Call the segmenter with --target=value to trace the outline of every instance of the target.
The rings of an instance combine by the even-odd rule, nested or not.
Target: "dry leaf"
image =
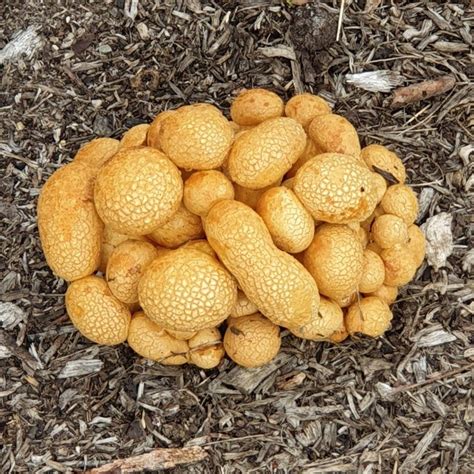
[[[444,212],[431,217],[421,226],[426,238],[426,258],[429,264],[437,271],[442,267],[446,265],[447,259],[451,254],[453,250],[453,240],[451,227],[452,223],[452,215],[448,213]]]

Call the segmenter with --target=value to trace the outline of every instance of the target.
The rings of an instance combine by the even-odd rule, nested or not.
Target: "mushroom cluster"
[[[119,140],[98,137],[81,148],[72,162],[57,170],[45,183],[38,202],[38,227],[46,261],[55,274],[69,283],[65,299],[70,320],[82,335],[98,344],[113,345],[126,342],[138,355],[165,364],[193,364],[206,370],[217,366],[226,354],[238,364],[249,368],[262,366],[276,356],[281,346],[281,328],[302,339],[340,343],[349,336],[379,337],[390,327],[392,316],[390,305],[395,302],[399,288],[409,282],[424,259],[426,239],[415,223],[418,211],[417,196],[407,184],[405,166],[396,154],[378,143],[361,148],[356,129],[346,118],[333,113],[324,99],[307,93],[294,96],[286,103],[272,91],[253,89],[242,92],[231,105],[229,121],[216,106],[201,103],[159,113],[151,124],[136,125]]]

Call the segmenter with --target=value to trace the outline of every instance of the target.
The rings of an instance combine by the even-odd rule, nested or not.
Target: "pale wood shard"
[[[127,473],[142,472],[146,470],[169,469],[178,465],[195,463],[206,459],[208,455],[204,449],[198,446],[187,448],[158,448],[148,453],[128,458],[119,459],[100,467],[87,470],[86,474],[112,473],[114,472]]]

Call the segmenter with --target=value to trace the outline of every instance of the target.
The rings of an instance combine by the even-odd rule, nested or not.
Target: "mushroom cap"
[[[417,217],[419,208],[416,194],[412,190],[411,188],[403,184],[396,184],[388,188],[381,202],[381,206],[385,213],[395,215],[403,219],[406,224],[410,225],[414,223]]]
[[[160,132],[162,124],[164,121],[176,112],[175,110],[167,110],[158,114],[150,125],[147,134],[147,146],[155,148],[161,151],[160,138]]]
[[[271,91],[264,89],[257,88],[242,91],[231,104],[230,113],[232,120],[239,125],[244,126],[254,126],[270,119],[282,116],[284,111],[284,105],[283,101],[278,95]]]
[[[303,93],[294,96],[288,100],[285,106],[285,115],[296,120],[305,128],[307,128],[312,120],[317,116],[331,113],[331,109],[328,103],[320,97],[309,93]]]
[[[315,145],[325,153],[338,153],[352,156],[359,159],[361,151],[360,144],[356,129],[346,118],[336,114],[330,113],[316,116],[311,122],[308,129],[308,133],[310,137],[315,143]]]
[[[234,184],[234,188],[235,194],[234,199],[245,204],[251,208],[255,209],[258,201],[263,194],[268,190],[276,186],[279,186],[281,182],[281,179],[278,179],[275,183],[260,189],[256,189],[256,190],[243,187],[235,183]]]
[[[413,224],[408,227],[408,247],[411,251],[414,257],[417,268],[420,267],[425,257],[426,249],[426,239],[423,233],[417,225]]]
[[[306,210],[293,192],[293,191],[283,186],[268,189],[260,198],[256,207],[256,211],[264,221],[271,235],[276,246],[282,250],[291,253],[299,253],[306,249],[310,244],[313,239],[315,226],[314,221],[310,213]]]
[[[181,204],[180,205],[176,213],[164,224],[154,229],[147,237],[162,246],[168,248],[176,248],[190,240],[197,239],[204,236],[201,218],[191,212]]]
[[[362,275],[363,261],[363,249],[359,239],[355,232],[345,225],[323,224],[316,229],[314,240],[304,254],[304,264],[315,280],[321,294],[337,300],[350,295],[355,291]]]
[[[217,255],[206,239],[198,239],[196,240],[191,240],[183,244],[182,248],[189,248],[201,251],[205,253],[214,258],[217,258]]]
[[[306,143],[305,149],[298,159],[293,165],[286,175],[287,178],[293,178],[296,174],[299,169],[308,161],[320,154],[325,153],[321,149],[317,147],[313,140],[308,137]]]
[[[188,341],[190,339],[197,334],[197,331],[179,331],[167,329],[166,331],[169,335],[178,340]]]
[[[371,235],[375,243],[381,248],[390,248],[396,245],[405,245],[408,241],[408,228],[402,218],[392,214],[383,214],[375,219],[371,227]]]
[[[365,296],[377,296],[388,304],[390,305],[394,303],[396,300],[398,293],[398,288],[392,286],[382,285],[375,291],[374,292],[367,295]]]
[[[310,340],[322,340],[328,338],[343,326],[343,311],[336,303],[326,298],[321,297],[320,304],[318,312],[313,315],[309,323],[296,328],[290,328],[291,332],[298,337]]]
[[[154,322],[166,329],[184,331],[193,331],[216,326],[226,319],[235,303],[237,292],[236,282],[226,269],[215,259],[201,251],[187,248],[181,248],[164,255],[153,261],[146,269],[139,283],[139,301],[146,315]]]
[[[175,339],[162,328],[149,319],[143,312],[138,312],[133,315],[130,325],[127,342],[132,349],[139,355],[148,359],[156,361],[164,365],[181,365],[188,362],[188,351],[189,349],[187,341]]]
[[[66,292],[65,301],[67,312],[74,326],[84,336],[95,343],[105,345],[115,345],[124,342],[127,338],[131,316],[127,306],[114,297],[104,280],[95,276],[87,276],[70,284]]]
[[[38,202],[37,210],[39,234],[43,251],[49,266],[56,275],[68,281],[73,281],[91,274],[98,268],[100,260],[103,225],[96,211],[92,198],[96,169],[75,161],[59,169],[47,180],[42,189]]]
[[[364,249],[366,248],[369,242],[369,234],[366,229],[365,230],[362,226],[357,230],[357,234],[362,245]]]
[[[130,304],[138,302],[138,283],[146,267],[158,256],[159,252],[151,243],[139,240],[126,240],[115,248],[112,252],[108,261],[106,272],[106,280],[112,293],[116,298],[125,303]]]
[[[341,326],[333,333],[328,337],[329,341],[337,344],[343,342],[349,335],[345,326],[344,319],[343,320]]]
[[[403,163],[397,155],[381,145],[375,144],[371,144],[361,150],[361,156],[364,162],[366,163],[370,170],[374,171],[374,166],[382,170],[391,174],[400,183],[404,183],[406,179],[406,171]]]
[[[356,301],[358,300],[359,294],[356,290],[350,294],[339,298],[335,298],[334,301],[338,306],[342,308],[346,308],[348,307]]]
[[[222,337],[220,331],[216,328],[209,328],[198,331],[188,342],[190,350],[189,356],[190,362],[199,367],[205,369],[209,369],[217,367],[224,357],[225,353],[222,341]]]
[[[100,169],[95,185],[94,200],[97,211],[104,223],[118,232],[133,235],[146,235],[169,220],[178,209],[181,201],[183,185],[179,171],[171,161],[162,153],[155,149],[147,147],[140,148],[128,148],[121,150],[108,162]]]
[[[251,368],[259,367],[268,363],[277,355],[281,344],[280,331],[279,327],[264,317],[259,313],[254,314],[230,320],[224,338],[224,348],[228,356],[236,363],[244,367]]]
[[[364,258],[362,275],[359,283],[358,290],[363,293],[372,293],[382,286],[385,278],[385,269],[383,261],[379,255],[371,250],[364,250]]]
[[[393,317],[392,313],[387,303],[380,298],[375,296],[369,296],[359,300],[349,307],[345,317],[345,323],[348,333],[352,335],[358,333],[373,337],[379,337],[389,328]]]
[[[249,315],[258,312],[257,306],[249,300],[245,293],[240,290],[238,290],[237,298],[236,302],[231,311],[230,316],[236,318]]]
[[[228,121],[217,108],[209,104],[194,104],[181,107],[163,121],[159,133],[159,144],[166,155],[180,168],[200,170],[217,168],[222,165],[229,151],[234,137],[234,133]]]
[[[74,158],[75,162],[84,164],[96,169],[96,171],[100,168],[111,158],[116,154],[120,147],[120,143],[118,140],[106,137],[103,137],[94,139],[82,146],[78,151]]]
[[[371,173],[355,158],[345,155],[334,153],[325,153],[313,158],[300,168],[296,175],[293,190],[297,196],[312,215],[314,219],[332,223],[339,223],[360,222],[367,218],[375,210],[377,197],[374,191]]]
[[[377,198],[377,203],[380,203],[387,189],[387,183],[385,179],[379,174],[373,171],[372,176],[373,185]]]
[[[148,124],[139,124],[134,126],[124,133],[120,141],[120,149],[134,147],[146,146],[147,142],[147,135],[150,125]]]
[[[229,155],[227,166],[232,181],[246,188],[259,189],[267,186],[282,178],[297,160],[304,150],[306,143],[306,135],[302,126],[296,121],[287,117],[281,117],[268,120],[256,126],[237,138],[235,140]]]
[[[384,284],[390,286],[394,286],[398,287],[406,284],[413,279],[417,269],[414,255],[406,245],[397,245],[388,249],[383,249],[380,254],[385,266],[385,277]]]
[[[213,204],[223,199],[234,199],[234,189],[231,182],[222,172],[215,170],[208,170],[206,171],[198,171],[194,173],[186,180],[184,184],[183,203],[189,211],[199,216],[204,217],[209,211]]]

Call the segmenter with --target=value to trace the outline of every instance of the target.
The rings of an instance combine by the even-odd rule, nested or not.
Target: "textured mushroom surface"
[[[231,182],[222,172],[215,170],[208,170],[206,171],[198,171],[194,173],[185,181],[184,186],[183,203],[189,211],[199,216],[204,217],[209,211],[213,204],[223,199],[234,199],[234,189]]]
[[[394,152],[392,152],[382,145],[373,144],[366,147],[361,150],[361,157],[368,167],[374,172],[374,166],[390,174],[400,183],[404,183],[406,179],[406,171],[402,161]]]
[[[93,193],[96,170],[78,162],[73,162],[58,170],[49,178],[43,187],[38,202],[37,211],[39,232],[42,248],[48,264],[55,274],[68,281],[77,280],[93,273],[99,266],[101,255],[101,246],[103,227],[95,208],[93,201]]]
[[[147,135],[150,125],[148,124],[140,124],[131,128],[126,132],[125,132],[120,141],[120,148],[127,148],[134,147],[145,146],[147,142]]]
[[[224,336],[224,347],[227,354],[232,360],[243,367],[252,368],[259,367],[271,361],[277,354],[280,348],[281,342],[279,327],[258,313],[254,314],[231,320]]]
[[[421,265],[425,257],[426,249],[426,239],[422,231],[417,225],[413,224],[408,227],[408,235],[409,239],[407,244],[409,249],[414,257],[415,262],[417,267]]]
[[[104,137],[94,139],[82,146],[74,157],[74,161],[80,163],[90,166],[98,170],[111,158],[112,158],[119,149],[120,145],[119,141],[115,139]]]
[[[388,249],[384,249],[379,253],[384,262],[385,270],[385,277],[384,284],[390,286],[402,286],[408,283],[414,276],[417,268],[414,255],[407,246],[398,245]]]
[[[349,121],[343,117],[336,114],[326,114],[316,116],[311,122],[308,129],[309,136],[314,142],[317,147],[326,153],[339,153],[349,155],[356,158],[360,158],[361,149],[357,131]]]
[[[188,362],[188,353],[189,347],[186,341],[176,339],[170,335],[162,328],[153,322],[142,312],[134,314],[131,322],[127,341],[130,347],[139,355],[146,358],[157,361],[164,365],[181,365]]]
[[[65,300],[67,312],[72,322],[81,334],[95,343],[106,345],[115,345],[124,342],[127,338],[131,317],[130,312],[126,305],[113,296],[105,281],[101,278],[94,276],[89,276],[71,283],[66,291]]]
[[[392,214],[383,214],[375,219],[371,227],[371,234],[374,241],[380,248],[389,248],[398,245],[405,245],[408,241],[408,228],[404,221],[399,217]]]
[[[389,328],[393,315],[387,303],[381,299],[375,296],[370,296],[361,299],[349,307],[345,317],[345,325],[347,330],[351,335],[359,333],[373,337],[379,337]]]
[[[160,138],[160,132],[162,124],[165,120],[175,113],[175,110],[169,110],[161,112],[157,115],[150,125],[147,134],[147,145],[151,147],[155,148],[161,151]]]
[[[393,286],[382,285],[375,291],[365,296],[377,296],[388,304],[393,304],[396,300],[398,293],[398,288]]]
[[[218,366],[224,357],[225,353],[222,341],[222,337],[220,331],[216,328],[209,328],[198,331],[188,342],[190,351],[189,354],[189,358],[191,363],[203,369],[210,369]]]
[[[385,213],[395,215],[403,219],[406,224],[410,225],[414,223],[417,217],[419,207],[417,197],[410,187],[402,184],[398,184],[389,187],[386,192],[381,202],[381,206]]]
[[[311,319],[313,313],[317,311],[319,304],[319,293],[313,278],[296,259],[276,247],[267,228],[258,214],[246,205],[236,201],[225,200],[214,205],[204,221],[204,226],[209,243],[214,249],[223,263],[236,278],[241,289],[266,317],[275,323],[286,327],[304,324]]]
[[[298,159],[287,173],[285,178],[293,178],[296,174],[299,169],[307,162],[316,156],[324,153],[324,151],[318,147],[316,145],[312,139],[307,138],[305,148],[302,153]]]
[[[366,168],[356,159],[346,155],[331,153],[326,153],[313,158],[300,168],[296,175],[293,190],[303,204],[309,211],[315,219],[333,223],[345,223],[362,221],[371,215],[377,205],[377,197],[373,185],[372,177],[370,171]]]
[[[362,274],[363,260],[363,249],[359,239],[355,232],[345,225],[323,224],[316,229],[315,236],[311,244],[304,253],[303,261],[305,266],[312,275],[318,286],[320,293],[330,298],[339,299],[351,295],[356,289]]]
[[[301,125],[291,118],[282,117],[269,120],[253,128],[235,140],[230,153],[227,166],[232,181],[246,188],[257,189],[270,185],[282,177],[297,160],[304,150],[306,143],[306,135]]]
[[[245,204],[253,209],[255,209],[258,201],[263,194],[268,190],[275,186],[280,185],[282,179],[278,179],[277,182],[263,188],[257,189],[252,189],[246,188],[234,183],[234,192],[235,194],[234,199]]]
[[[373,173],[372,174],[372,179],[373,185],[377,199],[377,203],[380,203],[387,189],[387,183],[385,179],[379,174],[375,172]]]
[[[322,98],[309,93],[303,93],[294,96],[288,100],[285,106],[285,115],[296,120],[305,128],[307,128],[313,119],[317,116],[331,113],[331,109],[328,103]]]
[[[98,175],[95,187],[94,198],[97,211],[104,223],[118,232],[130,235],[146,235],[169,220],[178,209],[182,198],[183,186],[179,170],[164,154],[157,150],[148,147],[124,149],[120,151],[107,163],[101,169]]]
[[[197,331],[178,331],[169,329],[165,331],[170,335],[176,339],[186,341],[190,339],[197,334]]]
[[[282,99],[275,93],[264,89],[251,89],[241,92],[231,104],[230,113],[232,120],[237,124],[243,126],[253,126],[270,119],[282,116],[284,111],[284,104]]]
[[[329,341],[337,344],[343,342],[349,335],[345,326],[344,318],[341,325],[335,332],[334,332],[328,337]]]
[[[192,213],[181,204],[175,214],[164,224],[154,229],[147,237],[162,246],[168,248],[176,248],[190,240],[197,239],[203,236],[203,229],[201,219],[200,217]]]
[[[217,255],[212,247],[211,247],[206,239],[199,239],[195,240],[191,240],[183,244],[181,248],[189,248],[198,250],[203,252],[207,254],[212,257],[217,258]]]
[[[214,169],[222,165],[228,153],[234,137],[234,133],[228,121],[217,108],[209,104],[193,104],[195,105],[184,106],[178,109],[161,123],[159,134],[159,145],[166,155],[180,168],[197,170]]]
[[[115,248],[112,252],[108,261],[106,272],[106,280],[111,291],[117,299],[125,303],[129,304],[138,302],[138,283],[145,269],[158,255],[158,251],[151,243],[139,240],[127,240]]]
[[[264,221],[269,231],[276,246],[282,250],[291,253],[299,253],[306,249],[310,244],[313,239],[315,223],[311,215],[303,206],[296,196],[293,191],[283,186],[275,187],[265,192],[260,198],[256,207],[256,211]]]
[[[379,255],[371,250],[365,249],[363,256],[363,265],[362,274],[358,286],[358,290],[363,293],[372,293],[382,286],[385,278],[385,269],[383,261]]]
[[[147,268],[139,283],[139,298],[140,304],[147,316],[153,321],[166,329],[185,331],[194,331],[219,325],[229,315],[237,297],[237,288],[235,280],[223,266],[215,259],[203,252],[193,249],[181,248],[164,255],[153,261]]]
[[[239,290],[237,295],[237,299],[231,311],[230,316],[236,318],[249,315],[258,312],[257,306],[249,300],[245,293]]]

